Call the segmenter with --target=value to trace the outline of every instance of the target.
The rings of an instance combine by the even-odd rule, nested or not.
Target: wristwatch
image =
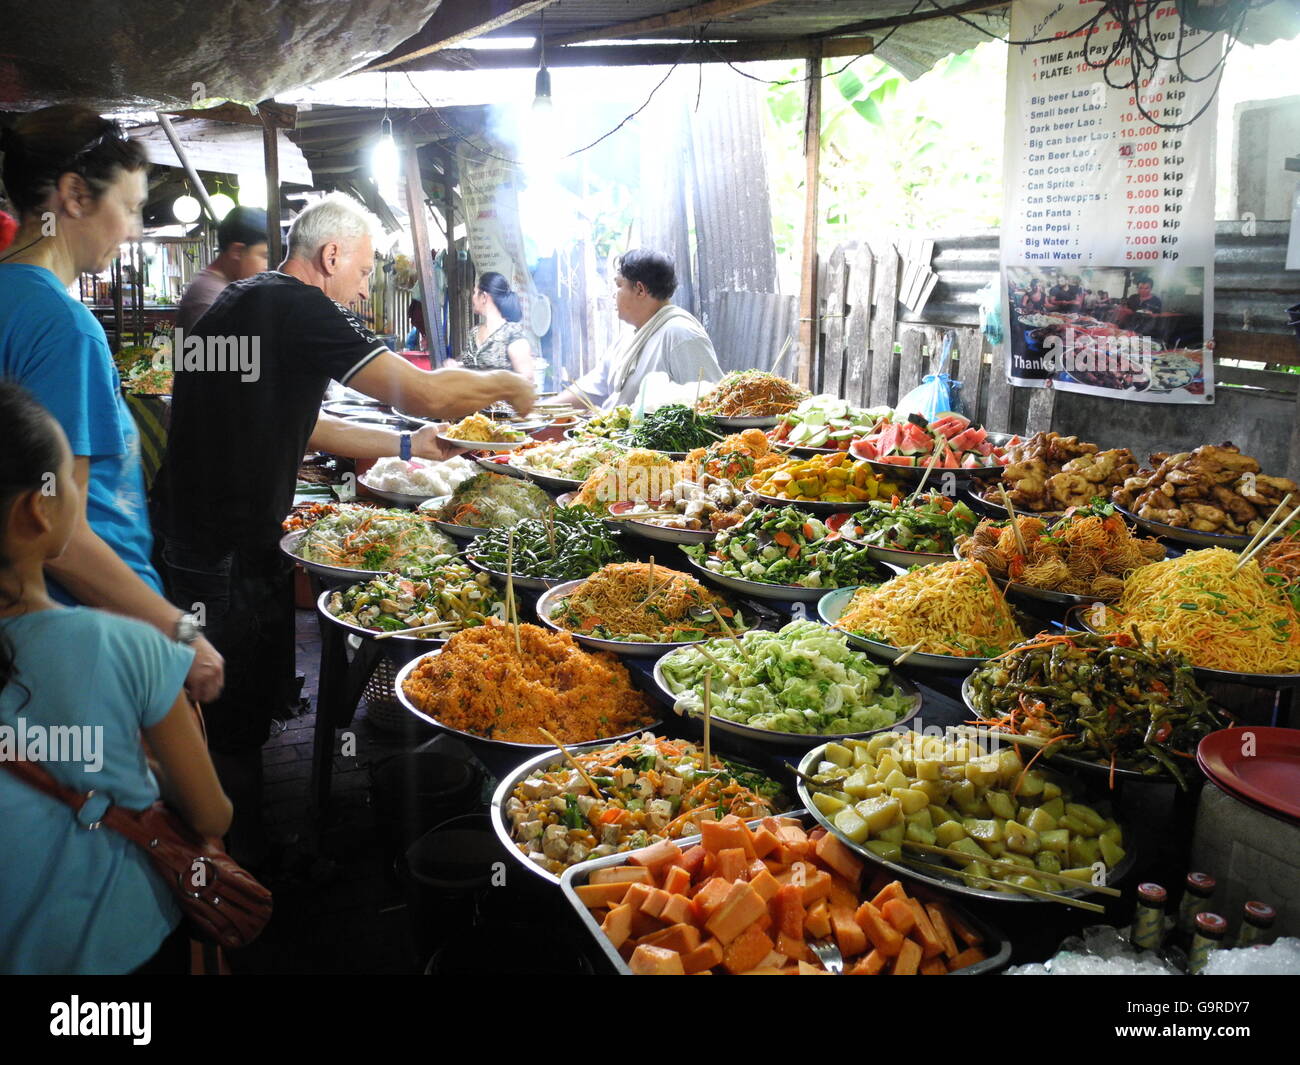
[[[191,613],[183,613],[176,622],[175,637],[176,641],[185,644],[191,644],[203,634],[203,626],[196,615]]]
[[[412,435],[409,433],[403,433],[399,435],[400,446],[400,457],[405,461],[409,461],[412,456]]]

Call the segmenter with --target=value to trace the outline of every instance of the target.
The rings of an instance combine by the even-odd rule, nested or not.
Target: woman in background
[[[465,353],[458,361],[449,361],[447,365],[458,365],[466,369],[481,370],[513,370],[530,381],[534,380],[534,363],[532,346],[520,322],[522,315],[519,300],[504,276],[495,272],[488,272],[481,275],[472,298],[472,309],[482,322],[470,332]]]

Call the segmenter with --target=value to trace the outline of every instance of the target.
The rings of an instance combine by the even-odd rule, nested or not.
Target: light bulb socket
[[[535,85],[535,94],[534,105],[550,105],[552,96],[550,70],[544,65],[537,70]]]

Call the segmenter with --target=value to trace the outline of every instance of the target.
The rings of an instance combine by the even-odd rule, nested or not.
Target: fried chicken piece
[[[1228,516],[1224,510],[1218,507],[1199,503],[1187,503],[1182,508],[1189,518],[1189,527],[1199,531],[1215,531],[1228,523]]]
[[[1051,478],[1047,483],[1052,497],[1061,509],[1088,504],[1095,495],[1105,495],[1104,487],[1089,480],[1083,472],[1063,472]]]
[[[1221,445],[1205,445],[1197,449],[1195,453],[1200,461],[1207,463],[1213,463],[1228,469],[1233,469],[1239,473],[1246,472],[1258,473],[1261,468],[1258,462],[1253,458],[1243,454],[1232,444],[1226,443]]]
[[[1237,522],[1248,522],[1256,518],[1256,510],[1254,506],[1240,495],[1221,485],[1215,485],[1211,493],[1213,500]]]
[[[1295,482],[1287,478],[1261,475],[1244,475],[1232,485],[1236,493],[1249,502],[1261,507],[1275,507],[1288,492],[1296,492],[1297,486]]]
[[[1159,508],[1149,505],[1140,506],[1136,513],[1140,516],[1150,520],[1176,527],[1187,527],[1189,522],[1188,517],[1181,508]]]

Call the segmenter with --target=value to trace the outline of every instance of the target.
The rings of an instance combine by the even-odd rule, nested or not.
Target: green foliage
[[[824,249],[883,230],[909,230],[929,234],[995,228],[1001,215],[1006,47],[998,42],[946,58],[926,75],[911,82],[880,60],[869,56],[823,82],[820,207],[822,212],[821,243]],[[769,132],[776,149],[769,158],[775,234],[779,254],[797,253],[803,214],[805,165],[800,154],[804,84],[798,81],[768,88]],[[802,77],[802,64],[790,67],[789,78]]]

